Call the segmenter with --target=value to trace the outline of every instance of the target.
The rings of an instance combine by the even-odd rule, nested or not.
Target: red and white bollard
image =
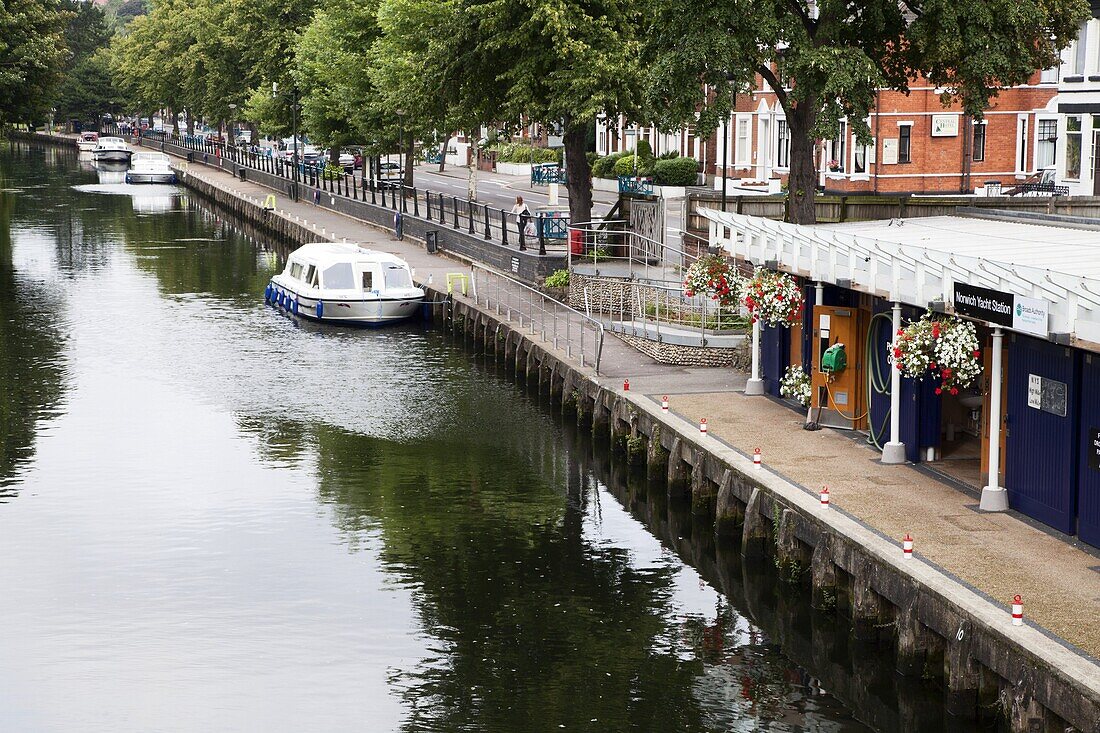
[[[701,434],[706,435],[708,431],[707,424],[707,418],[701,418],[700,425],[699,429]]]
[[[830,503],[829,492],[828,487],[824,486],[820,493],[820,504],[822,508],[828,508]]]
[[[669,399],[667,395],[662,397],[661,404],[661,412],[667,414],[669,411]]]
[[[1023,626],[1023,605],[1021,595],[1018,594],[1014,596],[1012,606],[1012,625],[1017,626]]]
[[[629,379],[624,379],[623,388],[624,391],[629,391],[630,388]]]
[[[908,532],[902,541],[903,557],[905,559],[911,559],[913,554],[913,541]]]
[[[762,458],[761,451],[759,447],[754,449],[753,458],[753,463],[755,468],[760,468],[762,465]]]

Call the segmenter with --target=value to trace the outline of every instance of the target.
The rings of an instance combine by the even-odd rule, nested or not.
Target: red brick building
[[[909,94],[881,90],[868,121],[874,143],[860,146],[846,119],[836,139],[818,141],[815,151],[820,186],[829,193],[973,193],[992,180],[1007,187],[1055,163],[1057,124],[1050,117],[1058,90],[1058,71],[1036,72],[1028,84],[1001,90],[980,122],[964,115],[958,105],[943,108],[938,90],[919,78],[913,82]],[[597,150],[602,154],[633,149],[637,139],[648,139],[656,155],[669,150],[695,157],[720,190],[724,170],[731,193],[778,189],[785,181],[789,170],[790,138],[785,116],[774,93],[759,76],[755,91],[737,95],[734,115],[708,139],[696,138],[689,128],[666,135],[654,129],[620,125],[615,131],[604,125],[597,125]]]

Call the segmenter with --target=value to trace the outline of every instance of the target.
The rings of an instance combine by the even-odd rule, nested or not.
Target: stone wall
[[[660,363],[674,365],[720,367],[729,367],[746,371],[751,361],[747,340],[734,348],[690,346],[666,343],[622,333],[615,333],[619,338],[629,345]]]

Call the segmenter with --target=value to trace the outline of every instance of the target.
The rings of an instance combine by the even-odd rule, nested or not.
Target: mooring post
[[[650,484],[656,483],[660,480],[667,480],[669,457],[669,452],[662,446],[661,439],[662,424],[655,422],[650,433],[647,446],[647,478]]]
[[[836,569],[833,559],[832,549],[833,541],[832,535],[828,533],[822,533],[814,550],[811,557],[811,575],[812,583],[811,604],[814,609],[831,611],[837,608],[838,594],[836,575]]]

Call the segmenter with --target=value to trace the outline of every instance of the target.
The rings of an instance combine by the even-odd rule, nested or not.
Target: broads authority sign
[[[1011,294],[980,287],[957,283],[954,286],[954,308],[956,313],[1019,331],[1044,337],[1048,336],[1048,322],[1049,304],[1044,300]]]

